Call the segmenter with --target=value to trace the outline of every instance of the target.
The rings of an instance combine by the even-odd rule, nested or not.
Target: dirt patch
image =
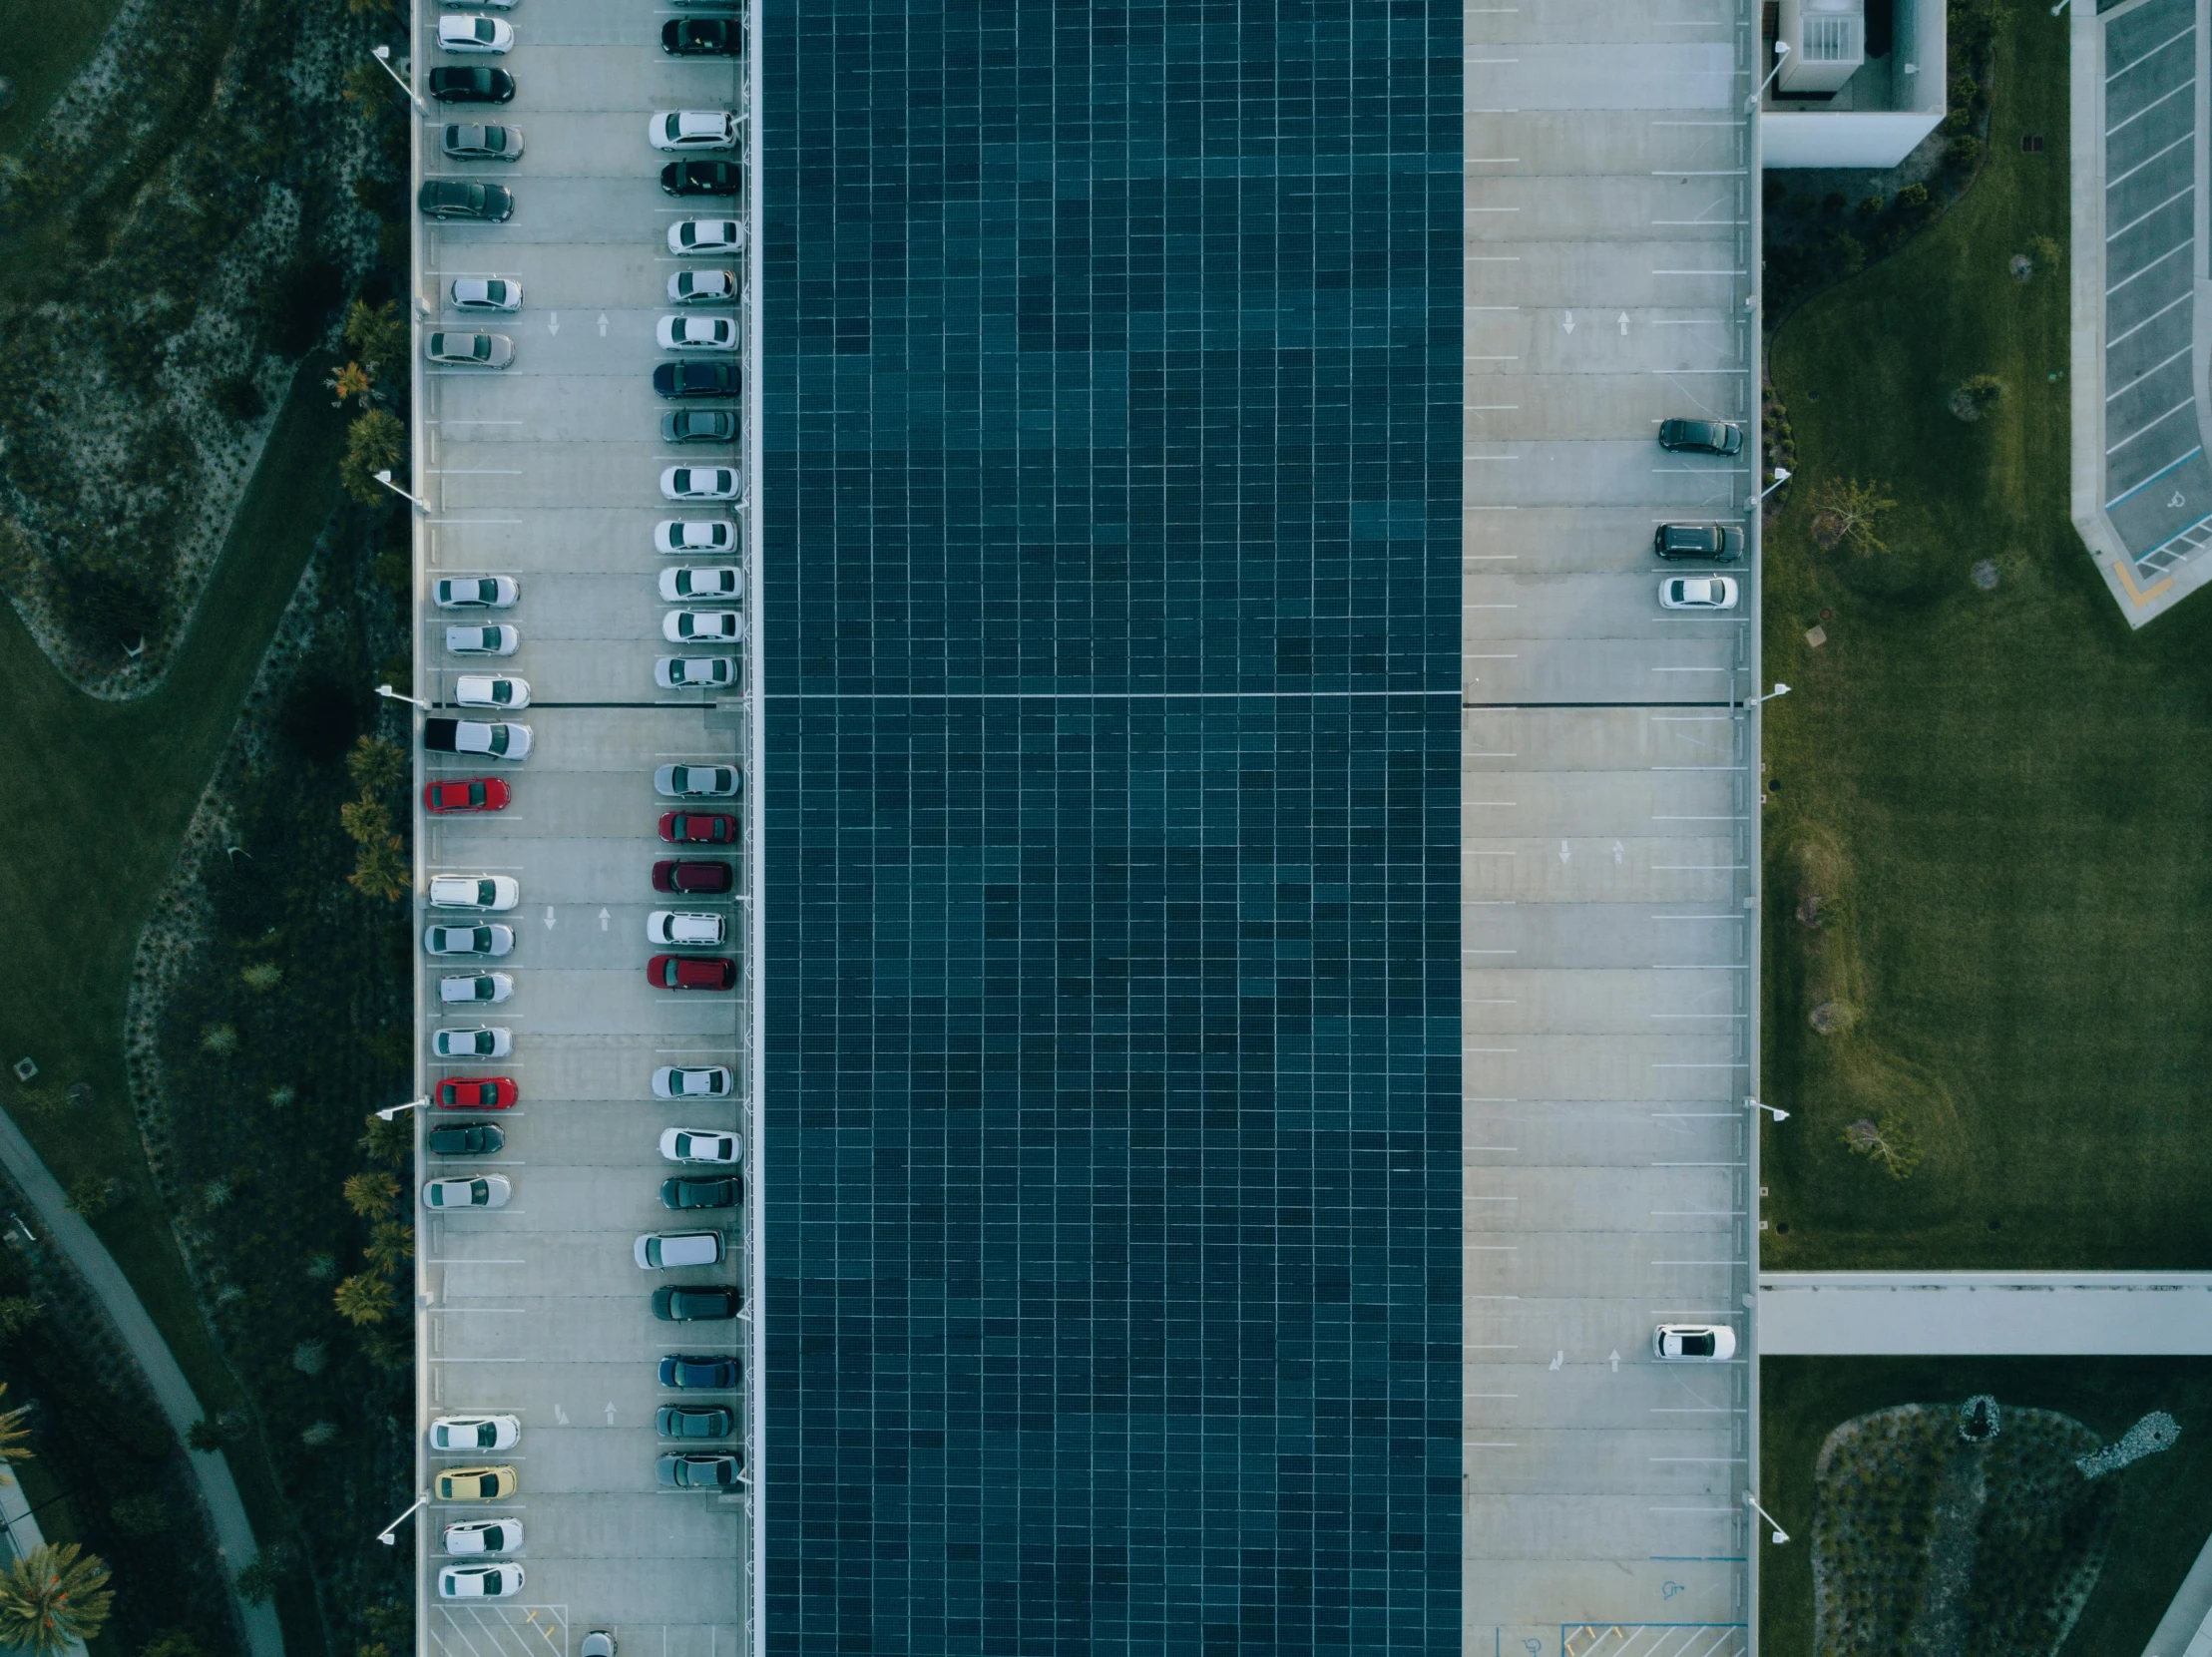
[[[1975,586],[1982,591],[1993,591],[2000,585],[2000,571],[1994,560],[1985,558],[1976,562],[1972,568],[1971,575]]]

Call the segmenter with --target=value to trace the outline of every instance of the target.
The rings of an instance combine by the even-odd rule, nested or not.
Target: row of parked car
[[[1731,563],[1742,558],[1746,541],[1741,526],[1721,523],[1663,523],[1654,530],[1653,551],[1662,560]],[[1672,418],[1661,421],[1657,432],[1659,445],[1666,452],[1704,454],[1733,458],[1744,452],[1744,428],[1731,422],[1696,418]],[[1691,612],[1726,612],[1736,608],[1740,594],[1736,579],[1720,575],[1669,576],[1661,579],[1658,596],[1661,609]]]

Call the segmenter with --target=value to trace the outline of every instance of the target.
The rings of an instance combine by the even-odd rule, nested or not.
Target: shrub
[[[2037,267],[2055,271],[2063,263],[2065,251],[2063,244],[2055,238],[2048,235],[2039,234],[2030,238],[2030,253]]]
[[[273,962],[256,962],[242,969],[239,975],[240,981],[248,988],[260,994],[274,988],[282,979],[282,968]]]
[[[348,1207],[355,1213],[365,1218],[375,1218],[385,1213],[400,1194],[400,1185],[396,1175],[384,1170],[364,1170],[347,1177],[342,1190]]]
[[[396,1310],[397,1300],[392,1285],[380,1275],[365,1273],[343,1279],[334,1292],[333,1303],[340,1316],[359,1328],[382,1322]]]
[[[344,333],[345,341],[363,368],[376,379],[391,380],[396,370],[402,378],[409,365],[412,331],[408,320],[394,301],[387,300],[373,307],[357,298],[347,313]]]
[[[1879,215],[1884,210],[1885,201],[1881,195],[1870,195],[1859,203],[1857,210],[1860,216],[1872,218]]]
[[[1984,148],[1981,140],[1969,134],[1954,138],[1946,147],[1945,158],[1947,165],[1962,171],[1971,171],[1982,159]]]
[[[346,760],[349,777],[367,795],[381,794],[397,787],[406,773],[406,756],[398,746],[386,738],[364,734],[357,739]]]
[[[326,1343],[319,1340],[307,1340],[299,1343],[294,1348],[291,1359],[292,1368],[300,1374],[311,1377],[321,1374],[327,1365],[328,1350]]]
[[[163,1533],[171,1527],[171,1513],[167,1499],[151,1491],[124,1496],[110,1508],[110,1515],[119,1530],[129,1536],[149,1536]],[[150,1645],[142,1651],[142,1657],[156,1648]]]
[[[218,1056],[227,1056],[236,1052],[239,1045],[239,1038],[234,1028],[226,1023],[209,1027],[203,1032],[202,1046],[205,1051]]]
[[[280,1585],[282,1574],[281,1566],[264,1551],[235,1573],[233,1580],[239,1598],[248,1604],[259,1605],[268,1601]]]
[[[113,1206],[117,1193],[115,1189],[116,1182],[101,1176],[88,1175],[77,1180],[67,1190],[66,1201],[70,1208],[88,1221],[97,1219]]]
[[[346,491],[353,499],[366,505],[380,505],[389,498],[384,487],[374,475],[380,470],[397,470],[406,457],[406,427],[395,415],[383,409],[370,409],[348,427],[345,455],[340,460],[340,479]]]

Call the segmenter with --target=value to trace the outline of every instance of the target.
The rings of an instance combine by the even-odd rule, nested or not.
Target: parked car
[[[664,843],[734,845],[738,836],[738,820],[729,814],[671,811],[663,814],[659,822],[659,834]]]
[[[519,904],[519,882],[515,877],[504,875],[467,876],[463,875],[433,876],[428,885],[428,902],[432,907],[468,909],[491,912],[502,912],[514,909]]]
[[[507,71],[484,66],[441,66],[430,70],[427,83],[430,96],[440,102],[457,103],[507,104],[516,95],[516,81]]]
[[[649,913],[646,924],[648,943],[666,947],[709,947],[722,945],[725,937],[725,921],[722,915],[659,910]]]
[[[531,701],[529,681],[516,676],[460,675],[455,679],[453,698],[456,704],[463,706],[490,707],[517,710],[527,708]]]
[[[736,680],[735,662],[728,658],[716,657],[661,657],[656,662],[655,683],[662,689],[699,688],[711,689],[732,686]]]
[[[439,998],[442,1005],[488,1005],[502,1003],[512,998],[514,988],[512,978],[504,972],[474,975],[449,975],[440,979]]]
[[[634,1242],[634,1260],[641,1269],[670,1269],[714,1265],[722,1260],[724,1248],[721,1232],[711,1230],[685,1233],[653,1233],[639,1236]]]
[[[726,269],[680,270],[669,275],[666,291],[669,302],[682,304],[733,303],[737,296],[737,280],[734,272]]]
[[[1658,1325],[1653,1335],[1653,1356],[1661,1361],[1726,1362],[1735,1356],[1736,1342],[1733,1330],[1724,1326],[1696,1325]]]
[[[655,890],[665,893],[708,895],[728,892],[733,884],[733,871],[728,863],[701,859],[658,860],[652,868],[652,884]]]
[[[745,242],[743,225],[735,219],[683,219],[671,224],[666,234],[667,249],[671,254],[684,255],[732,252],[741,250]]]
[[[720,765],[672,764],[660,767],[655,772],[655,789],[664,797],[681,798],[728,797],[738,794],[741,787],[741,775],[735,767]]]
[[[512,1196],[512,1183],[501,1175],[485,1175],[472,1178],[437,1179],[426,1182],[421,1190],[424,1207],[443,1210],[465,1208],[496,1209],[506,1207]]]
[[[660,423],[662,442],[673,444],[699,442],[730,443],[736,440],[738,433],[738,417],[734,411],[682,409],[664,412]]]
[[[524,138],[519,128],[494,124],[445,124],[441,136],[441,148],[444,155],[453,159],[512,161],[519,159],[524,152]]]
[[[678,1211],[732,1208],[739,1202],[738,1181],[729,1177],[709,1178],[672,1177],[664,1181],[660,1193],[663,1207]]]
[[[741,597],[743,581],[741,569],[733,566],[687,566],[662,569],[658,579],[660,596],[665,602],[673,603],[688,600],[726,600],[734,602]]]
[[[425,1149],[432,1155],[472,1157],[496,1155],[504,1146],[504,1134],[497,1126],[483,1121],[432,1125],[425,1132]]]
[[[658,321],[656,333],[658,345],[664,350],[697,349],[732,351],[738,348],[739,338],[735,319],[731,316],[691,314],[664,315]]]
[[[424,808],[429,815],[503,810],[511,801],[511,791],[503,780],[495,778],[463,778],[433,781],[424,786]]]
[[[649,121],[649,141],[659,150],[669,152],[730,150],[739,142],[740,128],[736,114],[727,110],[682,110],[678,111],[656,111]]]
[[[502,1561],[486,1564],[446,1565],[438,1572],[438,1592],[443,1599],[506,1598],[522,1594],[525,1582],[524,1569],[518,1562]]]
[[[511,608],[519,600],[519,585],[512,577],[439,578],[432,585],[432,601],[439,608]]]
[[[502,20],[479,15],[449,15],[438,18],[437,34],[439,47],[458,54],[502,55],[512,49],[515,41],[515,32],[512,25]]]
[[[654,1071],[652,1085],[655,1096],[665,1099],[728,1096],[733,1084],[733,1074],[729,1066],[663,1066]]]
[[[438,1030],[432,1034],[432,1056],[443,1059],[479,1057],[506,1057],[512,1052],[512,1033],[502,1027],[470,1027]]]
[[[1719,612],[1735,609],[1738,596],[1737,583],[1730,577],[1677,577],[1662,578],[1659,590],[1659,603],[1666,610]]]
[[[429,1430],[429,1447],[434,1451],[504,1450],[518,1445],[522,1429],[519,1418],[511,1415],[487,1415],[483,1416],[455,1416],[434,1418]]]
[[[433,717],[424,721],[423,745],[427,751],[478,754],[497,759],[522,760],[531,751],[532,733],[529,725],[506,722],[489,722]]]
[[[438,219],[502,222],[511,217],[514,209],[514,198],[503,186],[471,180],[428,180],[418,192],[418,207],[425,216]]]
[[[1654,551],[1662,560],[1691,560],[1732,563],[1742,557],[1744,546],[1744,532],[1738,527],[1715,524],[1664,524],[1654,532]]]
[[[523,300],[523,287],[518,280],[500,277],[460,277],[453,280],[448,288],[451,301],[458,309],[514,312],[520,310]]]
[[[648,982],[657,987],[674,991],[726,992],[734,988],[736,977],[735,962],[729,959],[658,955],[651,958],[647,968]]]
[[[726,554],[735,550],[734,526],[725,520],[666,520],[658,524],[654,534],[655,551],[667,556],[684,556],[694,554]]]
[[[729,643],[741,640],[744,635],[744,621],[741,613],[734,611],[670,611],[664,618],[664,638],[672,643]]]
[[[737,1358],[717,1355],[667,1355],[660,1361],[658,1374],[661,1386],[688,1390],[731,1390],[741,1386],[741,1368]]]
[[[671,398],[728,398],[740,395],[741,385],[738,367],[734,362],[711,360],[680,360],[658,364],[651,375],[654,388],[662,396]]]
[[[501,958],[511,954],[514,946],[514,934],[512,928],[502,924],[482,924],[470,926],[435,924],[425,929],[424,942],[426,952],[435,957],[467,956],[493,958]]]
[[[656,1413],[656,1428],[660,1437],[677,1440],[705,1440],[727,1438],[734,1432],[735,1419],[732,1411],[722,1406],[688,1407],[662,1406]]]
[[[491,1520],[462,1521],[446,1525],[442,1533],[442,1545],[447,1553],[462,1556],[517,1551],[524,1543],[524,1530],[520,1520],[511,1517]]]
[[[470,1501],[504,1499],[514,1494],[518,1485],[516,1471],[510,1464],[439,1469],[433,1476],[434,1498],[440,1501]]]
[[[656,1289],[651,1300],[653,1315],[661,1321],[677,1322],[706,1321],[726,1321],[736,1318],[741,1308],[741,1295],[735,1288],[715,1286],[671,1286]]]
[[[605,1630],[594,1630],[585,1635],[580,1646],[580,1657],[617,1657],[617,1641],[613,1632]]]
[[[510,1109],[519,1099],[519,1086],[511,1076],[461,1076],[437,1079],[431,1092],[436,1107],[442,1109]]]
[[[741,1135],[729,1131],[692,1128],[672,1127],[663,1131],[660,1140],[660,1151],[664,1159],[675,1162],[735,1165],[742,1161],[743,1148]]]
[[[486,626],[448,626],[445,633],[446,648],[451,652],[459,654],[487,654],[505,656],[514,654],[519,647],[520,629],[511,624],[497,624]]]
[[[429,362],[444,365],[483,367],[502,369],[512,364],[516,353],[510,336],[494,333],[435,330],[425,336],[425,356]]]
[[[740,1459],[734,1454],[669,1453],[659,1457],[657,1474],[661,1487],[672,1489],[726,1489],[735,1487],[740,1481]]]
[[[734,501],[740,493],[740,475],[732,468],[675,466],[664,470],[660,484],[665,499],[672,501]]]
[[[743,49],[743,32],[737,20],[718,18],[668,19],[662,29],[663,50],[670,55],[691,56],[740,56]]]
[[[661,171],[661,187],[665,195],[682,198],[737,196],[743,193],[744,173],[741,164],[723,160],[694,159],[666,163]]]
[[[1657,438],[1662,449],[1672,452],[1696,452],[1733,457],[1742,452],[1745,439],[1743,428],[1735,424],[1714,420],[1674,418],[1660,421]]]

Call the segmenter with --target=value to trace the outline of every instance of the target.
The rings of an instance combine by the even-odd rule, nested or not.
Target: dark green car
[[[1743,450],[1744,433],[1741,427],[1727,422],[1707,420],[1667,419],[1659,424],[1659,442],[1662,449],[1672,452],[1706,453],[1723,456],[1735,456]]]
[[[729,1409],[721,1407],[697,1407],[664,1406],[656,1413],[657,1431],[662,1438],[679,1440],[702,1440],[728,1438],[734,1430],[734,1415]]]
[[[678,1177],[666,1179],[661,1189],[661,1200],[665,1208],[676,1210],[732,1208],[738,1203],[738,1182],[730,1177]]]
[[[494,222],[509,219],[514,209],[513,196],[501,186],[461,180],[431,180],[422,185],[417,206],[427,218]]]

